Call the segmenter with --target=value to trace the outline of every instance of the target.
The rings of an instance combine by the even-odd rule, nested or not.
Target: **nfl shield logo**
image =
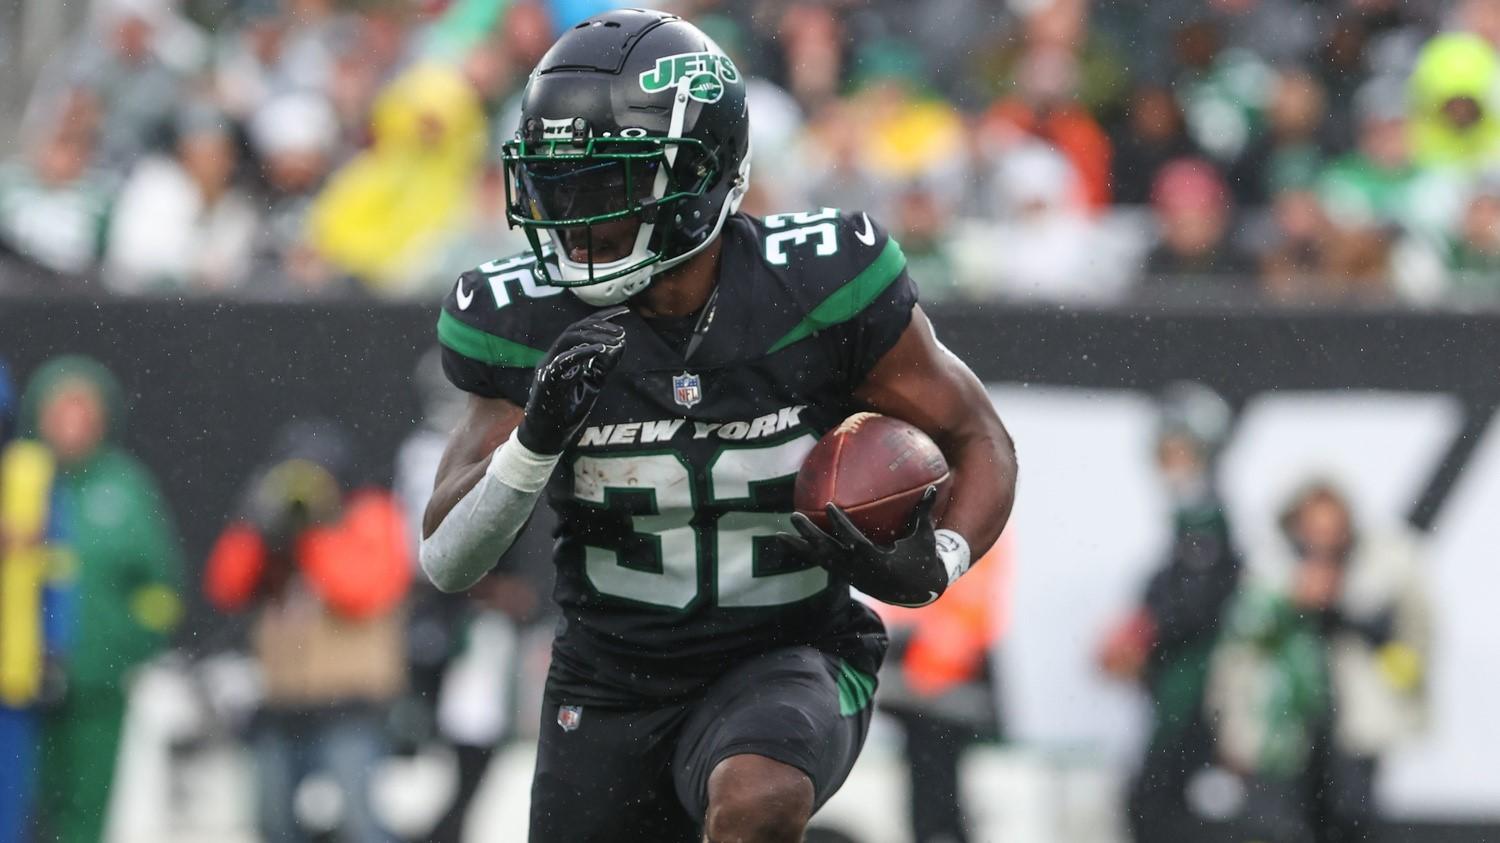
[[[687,408],[691,408],[701,401],[701,381],[698,375],[685,372],[673,377],[673,386],[675,402]]]
[[[557,719],[558,725],[565,731],[570,732],[577,729],[581,720],[582,706],[564,705],[559,707]]]

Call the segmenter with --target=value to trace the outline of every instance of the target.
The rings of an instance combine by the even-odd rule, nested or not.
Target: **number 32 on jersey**
[[[827,586],[828,573],[815,565],[772,573],[760,569],[759,546],[791,528],[788,513],[736,511],[735,506],[750,508],[756,487],[772,483],[792,483],[800,465],[817,440],[809,434],[775,445],[724,448],[710,462],[705,483],[698,483],[688,462],[676,452],[579,455],[573,462],[575,499],[589,506],[610,507],[617,496],[642,495],[648,498],[647,513],[632,516],[634,534],[652,546],[650,570],[617,550],[586,545],[584,563],[588,580],[600,593],[658,607],[684,610],[700,599],[700,566],[713,560],[712,587],[720,607],[771,606],[794,602],[816,594]],[[700,504],[729,508],[709,525],[693,523]]]

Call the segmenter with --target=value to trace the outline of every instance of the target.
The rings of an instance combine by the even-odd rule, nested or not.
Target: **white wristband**
[[[529,450],[513,435],[494,452],[487,468],[487,474],[511,488],[524,493],[538,493],[545,487],[561,455],[542,455]]]
[[[971,562],[969,544],[959,533],[946,529],[938,529],[935,534],[938,555],[948,572],[948,582],[950,586],[969,569]]]

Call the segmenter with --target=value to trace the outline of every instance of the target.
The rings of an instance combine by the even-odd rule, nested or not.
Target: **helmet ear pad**
[[[734,202],[729,213],[733,213],[742,197],[748,178],[748,139],[743,150],[727,149],[724,144],[706,150],[686,145],[680,146],[672,170],[673,183],[683,186],[701,183],[706,177],[711,179],[702,194],[661,205],[656,220],[659,237],[653,246],[664,256],[684,256],[701,248],[719,232],[721,212],[726,203]]]

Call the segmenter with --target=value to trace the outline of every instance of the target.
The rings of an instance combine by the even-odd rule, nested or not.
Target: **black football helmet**
[[[570,288],[584,301],[601,306],[618,303],[648,286],[653,275],[687,259],[712,242],[745,193],[749,174],[749,133],[744,80],[731,59],[698,28],[673,14],[628,8],[594,16],[565,33],[533,70],[522,97],[520,125],[514,138],[503,145],[509,224],[523,228],[537,257],[540,281]]]

